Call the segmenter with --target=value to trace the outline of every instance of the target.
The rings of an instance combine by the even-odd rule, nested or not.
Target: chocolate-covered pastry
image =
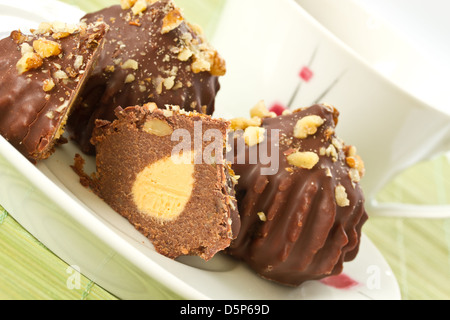
[[[99,120],[93,134],[93,142],[96,148],[97,171],[92,179],[81,174],[83,183],[89,184],[99,196],[115,210],[130,221],[138,230],[150,239],[158,252],[172,259],[182,255],[197,255],[206,260],[227,247],[238,234],[240,223],[234,191],[233,175],[229,166],[223,160],[226,133],[229,125],[227,121],[211,118],[205,115],[184,112],[175,107],[168,109],[158,109],[155,104],[149,104],[142,107],[117,108],[116,113],[118,118],[112,122]],[[75,168],[78,172],[82,172],[79,160]]]
[[[344,262],[354,259],[358,251],[362,225],[368,219],[364,206],[364,197],[359,182],[364,172],[364,166],[354,147],[345,145],[343,141],[336,136],[335,129],[339,114],[333,107],[325,105],[315,105],[309,108],[301,109],[277,117],[260,108],[252,111],[257,115],[250,120],[236,119],[232,122],[235,129],[239,129],[234,134],[234,148],[230,152],[235,158],[232,168],[240,178],[236,190],[238,205],[242,226],[238,238],[234,240],[227,252],[233,256],[243,260],[262,277],[286,285],[297,286],[307,280],[318,279],[338,274],[342,271]],[[239,159],[238,144],[244,145],[244,157]]]
[[[62,135],[67,118],[77,98],[78,93],[82,88],[92,66],[96,60],[97,52],[107,28],[106,24],[100,23],[87,26],[83,24],[72,26],[60,23],[43,23],[30,35],[26,35],[19,31],[13,31],[10,36],[0,41],[0,134],[20,151],[25,156],[33,162],[47,158],[54,151],[54,147]]]
[[[164,108],[165,104],[176,105],[188,111],[192,110],[211,115],[214,110],[215,97],[220,87],[218,77],[225,74],[225,62],[208,43],[197,28],[186,22],[177,6],[170,0],[151,1],[139,0],[126,0],[117,5],[86,15],[81,21],[93,22],[100,19],[110,25],[110,30],[106,38],[105,48],[102,53],[98,66],[89,81],[82,95],[83,99],[69,120],[68,128],[72,131],[74,140],[79,143],[84,153],[93,154],[95,150],[89,141],[96,119],[113,120],[115,107],[124,107],[152,102]]]

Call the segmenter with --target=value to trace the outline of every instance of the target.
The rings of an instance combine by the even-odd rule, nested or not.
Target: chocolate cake
[[[97,57],[97,53],[107,28],[106,24],[100,23],[88,25],[82,24],[75,26],[59,23],[43,23],[28,36],[20,31],[13,31],[9,37],[0,40],[0,134],[32,162],[45,159],[54,151],[54,146],[59,141],[69,114],[79,92],[82,88]]]
[[[147,0],[122,0],[120,5],[112,6],[87,15],[81,20],[88,22],[103,21],[111,26],[106,38],[105,48],[102,52],[99,62],[82,95],[82,101],[76,108],[69,120],[68,127],[71,131],[74,139],[85,153],[92,154],[96,151],[90,143],[91,135],[97,119],[113,120],[115,107],[125,107],[153,102],[162,107],[166,104],[177,105],[188,111],[192,110],[211,115],[214,110],[215,97],[220,87],[218,78],[226,73],[225,62],[206,40],[199,28],[188,23],[184,18],[179,8],[170,0],[151,1]]]
[[[239,232],[240,223],[234,191],[234,177],[229,165],[224,160],[224,147],[229,122],[193,112],[188,113],[176,107],[160,109],[153,103],[141,107],[116,108],[117,119],[111,122],[98,120],[94,129],[92,141],[96,148],[96,158],[97,170],[93,177],[83,178],[101,198],[121,215],[125,217],[142,233],[149,238],[158,252],[172,259],[182,255],[197,255],[206,260],[227,247]],[[82,175],[80,158],[74,168]]]
[[[354,146],[349,146],[336,136],[335,129],[338,120],[339,112],[333,107],[326,105],[315,105],[308,108],[300,109],[277,116],[266,111],[262,113],[260,107],[252,111],[256,116],[249,120],[237,119],[232,121],[235,131],[233,135],[233,147],[229,154],[234,158],[232,167],[239,179],[236,189],[236,195],[242,225],[238,238],[233,241],[226,253],[244,261],[262,277],[288,286],[297,286],[306,281],[339,274],[342,270],[344,262],[354,259],[358,252],[361,229],[368,217],[364,207],[364,197],[359,182],[364,173],[364,165]],[[239,145],[244,152],[239,154]]]

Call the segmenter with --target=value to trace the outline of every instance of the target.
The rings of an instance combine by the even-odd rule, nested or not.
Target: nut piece
[[[211,69],[211,63],[209,59],[203,55],[194,55],[194,60],[192,64],[191,65],[192,70],[194,73],[198,73],[208,71],[212,70]]]
[[[33,41],[33,47],[36,52],[37,53],[43,58],[47,58],[53,56],[59,55],[61,52],[61,45],[56,42],[49,40],[43,39],[40,39]]]
[[[299,120],[298,121],[294,129],[294,137],[301,139],[305,139],[308,135],[312,135],[316,133],[318,128],[325,122],[322,118],[316,115],[311,115],[303,118]]]
[[[57,32],[52,34],[52,38],[57,39],[57,40],[60,39],[67,37],[72,34],[66,31],[64,32]]]
[[[275,113],[269,112],[269,111],[266,106],[264,101],[262,100],[261,99],[250,111],[250,116],[253,117],[265,118],[266,117],[275,117],[276,115]]]
[[[257,214],[260,220],[264,222],[267,221],[267,218],[264,212],[258,212]]]
[[[34,50],[29,44],[25,42],[20,45],[21,49],[21,54],[23,55],[27,53],[34,52]]]
[[[161,32],[161,34],[165,34],[177,28],[184,20],[184,19],[181,13],[178,8],[175,8],[172,10],[164,17]]]
[[[235,131],[238,130],[244,130],[250,126],[259,127],[261,126],[262,122],[261,118],[257,117],[254,117],[250,119],[246,118],[235,118],[230,121],[231,123],[230,128]]]
[[[81,55],[77,55],[75,59],[74,66],[74,68],[78,70],[79,69],[82,67],[83,63],[83,56]]]
[[[174,220],[182,213],[191,196],[194,184],[194,165],[189,161],[185,161],[192,157],[180,156],[170,156],[151,164],[144,168],[137,176],[132,188],[132,194],[135,205],[140,212],[154,218],[165,221]]]
[[[42,58],[37,54],[33,52],[28,52],[23,55],[19,60],[16,65],[17,71],[18,69],[19,74],[22,74],[32,69],[36,69],[42,66],[43,62]]]
[[[126,83],[130,83],[134,81],[135,81],[135,76],[132,74],[128,74],[126,77],[124,82]]]
[[[178,55],[178,59],[181,61],[187,61],[194,53],[188,48],[183,48]]]
[[[120,4],[122,9],[124,10],[129,9],[135,4],[137,0],[120,0]]]
[[[325,154],[329,157],[331,157],[333,162],[336,162],[338,159],[338,155],[339,155],[334,145],[332,144],[330,144],[325,150]]]
[[[344,186],[340,185],[338,185],[335,189],[335,197],[337,205],[341,207],[346,207],[350,205],[350,202],[347,196],[346,190]]]
[[[151,113],[158,109],[158,105],[157,107],[156,103],[151,102],[143,105],[143,109],[144,109],[150,112]]]
[[[219,55],[217,51],[215,51],[214,54],[213,62],[211,66],[211,70],[210,71],[211,75],[216,76],[224,76],[226,73],[226,63],[224,59]]]
[[[264,139],[265,129],[260,127],[258,127],[250,126],[245,129],[243,137],[246,144],[251,147],[260,143],[265,140]]]
[[[132,8],[131,9],[134,15],[136,15],[140,14],[146,10],[147,8],[147,4],[146,0],[137,0],[134,4]]]
[[[22,33],[23,32],[17,31],[12,31],[11,36],[15,43],[20,44],[25,43],[23,42],[27,41],[27,36]]]
[[[153,118],[146,121],[142,129],[146,132],[160,137],[165,136],[171,135],[173,132],[173,130],[168,123],[162,120]]]
[[[43,90],[46,92],[50,91],[55,87],[55,83],[54,83],[53,79],[46,79],[45,81],[44,79],[43,86]]]
[[[360,182],[361,176],[358,170],[354,168],[351,168],[349,171],[348,175],[352,182],[352,183],[356,183]]]
[[[365,167],[364,162],[361,158],[357,153],[356,147],[352,146],[346,146],[345,145],[344,150],[346,157],[346,162],[348,166],[352,169],[356,169],[361,177],[363,177],[365,173]]]
[[[175,84],[175,76],[170,76],[172,77],[169,77],[165,79],[164,79],[163,83],[165,88],[167,89],[165,90],[169,90],[173,88]]]
[[[297,167],[307,169],[312,169],[319,161],[319,156],[314,152],[295,152],[288,155],[287,158],[288,163]]]
[[[139,65],[137,61],[132,59],[128,59],[126,62],[121,65],[121,68],[124,69],[130,69],[137,70]]]

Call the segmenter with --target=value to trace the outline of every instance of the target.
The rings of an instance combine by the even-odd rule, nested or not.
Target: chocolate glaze
[[[267,130],[268,138],[256,146],[250,147],[246,146],[246,164],[233,164],[232,168],[240,178],[236,188],[238,204],[242,224],[240,234],[227,251],[230,255],[243,260],[260,275],[264,278],[290,286],[297,286],[305,281],[339,274],[342,270],[344,261],[350,261],[357,255],[362,226],[367,219],[367,214],[364,208],[364,197],[360,186],[349,177],[350,168],[346,162],[345,147],[338,151],[337,161],[326,155],[320,156],[319,162],[310,170],[296,167],[289,164],[285,156],[293,150],[320,152],[321,147],[327,148],[332,142],[339,112],[332,108],[321,105],[315,105],[309,108],[297,111],[290,115],[264,119],[262,125]],[[267,148],[269,145],[279,160],[279,171],[274,175],[261,176],[261,168],[270,166],[261,164],[249,164],[248,154],[252,148]],[[317,115],[326,120],[316,133],[304,139],[293,138],[294,127],[298,120],[308,115]],[[345,207],[337,205],[335,197],[335,188],[339,185],[344,186],[351,204]],[[272,129],[280,129],[280,144],[272,140]],[[263,222],[257,214],[264,213],[267,220]],[[234,139],[235,144],[243,136],[237,133]]]
[[[13,31],[10,36],[0,41],[0,133],[25,156],[33,162],[46,158],[53,152],[53,148],[63,129],[67,117],[79,91],[82,87],[90,69],[96,58],[95,54],[107,29],[105,23],[95,26],[85,27],[61,39],[54,39],[50,33],[25,35],[18,31]],[[33,41],[43,38],[56,42],[62,47],[61,54],[43,59],[43,64],[38,68],[20,74],[16,66],[22,55],[20,46],[27,45],[33,46]],[[52,79],[55,85],[50,91],[43,91],[44,81]],[[56,71],[64,71],[68,78],[64,79],[55,76]],[[74,67],[76,59],[81,56],[83,64],[78,68]]]
[[[97,171],[93,179],[86,177],[82,170],[82,162],[79,158],[74,168],[80,175],[83,184],[89,184],[96,193],[117,212],[128,219],[140,232],[150,239],[158,252],[172,259],[182,255],[197,255],[206,260],[210,259],[218,252],[229,246],[232,239],[236,238],[240,227],[240,221],[229,166],[221,163],[211,164],[203,163],[195,165],[193,176],[195,180],[191,197],[180,215],[173,221],[162,221],[140,212],[132,198],[132,187],[138,173],[150,164],[170,156],[173,149],[179,142],[171,140],[171,135],[160,137],[145,132],[142,128],[148,119],[159,119],[167,123],[173,130],[180,129],[188,130],[194,140],[194,121],[201,121],[203,134],[210,129],[220,130],[225,140],[228,122],[197,114],[186,115],[175,113],[170,116],[164,115],[163,110],[157,109],[152,112],[141,107],[129,107],[125,109],[117,108],[117,121],[98,121],[92,138],[97,150]],[[209,144],[205,141],[201,147],[203,149]]]
[[[132,10],[124,10],[118,5],[107,8],[86,15],[82,20],[89,22],[101,20],[109,24],[111,28],[106,37],[106,43],[98,65],[84,90],[81,103],[77,106],[69,120],[68,127],[73,132],[73,139],[80,144],[82,151],[92,155],[95,151],[89,141],[96,119],[113,120],[115,107],[125,107],[153,102],[162,107],[166,104],[177,105],[186,110],[192,110],[211,115],[214,110],[215,97],[220,88],[218,77],[206,71],[196,73],[192,71],[193,56],[184,62],[177,58],[181,48],[186,47],[186,41],[192,37],[196,50],[203,50],[203,46],[208,47],[206,41],[185,21],[172,31],[162,34],[162,28],[164,19],[170,11],[178,9],[171,0],[162,0],[154,3],[139,15],[133,15]],[[135,60],[138,64],[138,70],[124,69],[120,67],[129,59]],[[171,77],[175,76],[173,87],[168,90],[162,81]],[[213,49],[211,52],[216,55],[218,63],[224,63]],[[135,77],[133,81],[126,83],[129,76]]]

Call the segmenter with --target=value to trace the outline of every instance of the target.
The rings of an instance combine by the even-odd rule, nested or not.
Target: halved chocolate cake
[[[125,107],[153,102],[164,108],[165,104],[176,105],[187,111],[193,110],[210,115],[214,112],[215,97],[220,87],[218,78],[226,73],[225,63],[218,53],[207,41],[199,28],[188,23],[183,16],[181,11],[172,0],[122,0],[120,5],[113,6],[86,15],[82,20],[88,23],[102,21],[111,26],[106,38],[105,48],[102,52],[99,62],[82,95],[82,99],[69,120],[68,127],[72,132],[74,141],[78,142],[85,153],[92,154],[96,151],[90,143],[91,135],[97,119],[113,120],[115,116],[114,112],[117,106]]]
[[[142,233],[150,239],[158,252],[172,259],[182,255],[197,255],[206,260],[211,259],[217,252],[226,248],[239,232],[240,222],[234,192],[234,176],[229,166],[224,160],[225,141],[229,122],[193,112],[188,114],[177,107],[159,110],[155,104],[148,104],[142,107],[116,108],[117,119],[112,122],[106,121],[97,121],[92,141],[96,148],[96,158],[97,170],[93,178],[85,178],[97,195],[121,215],[125,217]],[[83,176],[79,160],[75,168]]]
[[[234,147],[230,152],[230,156],[234,159],[232,167],[239,179],[236,189],[236,196],[242,224],[240,234],[227,251],[231,255],[244,261],[261,276],[267,279],[287,285],[296,286],[308,280],[318,279],[338,274],[342,271],[344,261],[349,261],[354,259],[358,251],[362,227],[368,217],[364,207],[364,196],[359,182],[364,173],[364,165],[354,146],[349,146],[336,136],[335,129],[339,114],[335,108],[327,105],[316,105],[277,116],[260,107],[251,111],[256,116],[251,119],[237,119],[232,121],[235,132],[233,136]]]
[[[47,158],[54,151],[54,147],[63,133],[67,118],[88,76],[91,69],[97,58],[98,49],[108,28],[104,23],[72,25],[61,23],[43,23],[32,34],[27,35],[19,31],[13,31],[10,36],[0,41],[0,134],[13,145],[25,156],[33,162]]]

